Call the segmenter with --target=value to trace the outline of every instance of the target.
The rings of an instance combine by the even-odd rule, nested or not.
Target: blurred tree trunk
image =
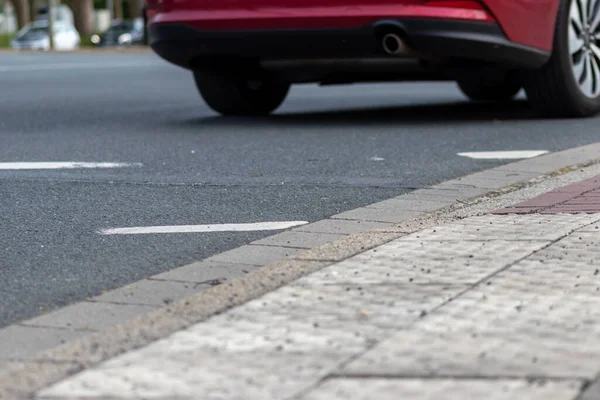
[[[94,7],[93,0],[71,0],[70,4],[73,11],[73,15],[74,23],[75,27],[81,36],[87,37],[93,34],[94,28]]]
[[[142,17],[142,14],[143,0],[128,0],[129,12],[132,19],[138,18]]]
[[[114,5],[114,19],[117,20],[123,20],[123,0],[115,0]]]
[[[35,21],[37,16],[36,3],[36,1],[34,0],[29,0],[28,3],[29,3],[29,7],[30,21]]]
[[[31,21],[30,10],[30,5],[28,0],[10,0],[14,8],[16,16],[19,29],[26,25]]]

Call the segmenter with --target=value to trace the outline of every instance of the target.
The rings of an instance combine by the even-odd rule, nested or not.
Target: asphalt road
[[[150,55],[1,54],[0,65],[0,162],[66,161],[140,163],[125,168],[100,169],[0,171],[0,327],[85,298],[240,245],[276,232],[104,236],[97,233],[99,229],[130,226],[231,223],[298,220],[313,221],[436,183],[508,162],[474,160],[457,156],[457,152],[499,150],[560,150],[600,141],[598,120],[556,121],[535,119],[522,101],[504,107],[468,103],[452,84],[362,85],[320,88],[312,85],[294,88],[284,106],[273,117],[256,119],[227,119],[216,116],[200,101],[189,73]]]

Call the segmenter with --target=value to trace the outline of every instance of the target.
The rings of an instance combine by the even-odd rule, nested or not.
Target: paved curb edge
[[[257,269],[245,275],[178,301],[168,306],[154,310],[137,318],[98,333],[92,334],[39,354],[37,360],[13,364],[0,373],[0,400],[30,398],[40,389],[122,353],[133,350],[263,295],[308,274],[413,232],[436,224],[436,219],[450,212],[474,206],[484,201],[525,188],[578,169],[600,163],[600,144],[595,144],[505,165],[434,186],[432,188],[446,187],[451,182],[455,185],[468,182],[470,178],[483,179],[501,171],[537,170],[534,178],[524,179],[517,174],[514,182],[504,182],[498,189],[482,190],[482,194],[468,195],[448,206],[431,211],[425,211],[394,224],[392,228],[379,229],[351,235],[302,252],[294,258],[289,258]]]

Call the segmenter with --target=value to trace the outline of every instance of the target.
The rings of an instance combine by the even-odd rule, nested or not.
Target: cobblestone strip
[[[596,213],[600,212],[600,175],[578,183],[559,188],[529,200],[522,202],[510,207],[501,209],[493,212],[493,214],[530,214],[535,213],[548,214],[571,213]]]
[[[110,398],[115,399],[147,398],[258,399],[291,399],[434,398],[439,391],[476,396],[486,392],[486,398],[522,398],[571,399],[600,369],[600,290],[600,277],[587,259],[594,260],[600,247],[595,233],[568,235],[599,220],[600,215],[544,216],[497,216],[487,215],[428,229],[396,240],[312,274],[286,286],[141,349],[113,359],[39,392],[38,399]],[[571,246],[587,250],[586,257],[557,262],[562,250],[572,255]],[[529,378],[550,379],[546,385],[534,383]]]

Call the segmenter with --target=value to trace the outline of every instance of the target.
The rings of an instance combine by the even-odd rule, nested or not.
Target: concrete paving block
[[[406,235],[407,233],[391,231],[389,232],[369,232],[358,235],[351,235],[337,241],[329,243],[313,249],[305,251],[297,256],[297,260],[333,261],[340,261],[368,250],[376,246],[381,245],[390,241]]]
[[[287,247],[308,249],[330,242],[337,240],[346,236],[342,234],[316,233],[288,231],[261,239],[251,243],[254,245],[265,245]]]
[[[586,232],[600,234],[600,221],[595,221],[595,222],[579,230],[578,232]]]
[[[88,396],[127,398],[134,396],[153,397],[213,398],[278,399],[290,398],[335,371],[341,363],[366,350],[386,330],[373,331],[378,326],[405,326],[420,316],[423,308],[434,307],[460,288],[407,288],[403,290],[389,286],[356,288],[348,292],[346,286],[309,288],[300,286],[288,286],[259,298],[145,347],[114,359],[40,392],[38,399],[57,397],[66,399]]]
[[[336,214],[330,218],[335,219],[356,220],[382,222],[395,223],[418,216],[422,212],[404,210],[393,207],[376,208],[372,207],[365,207]]]
[[[473,186],[473,187],[491,189],[498,189],[537,177],[541,174],[537,172],[525,171],[509,171],[497,168],[492,169],[476,173],[446,182],[446,184],[453,184]]]
[[[199,353],[229,353],[232,357],[245,354],[279,354],[283,353],[292,354],[345,354],[349,355],[363,351],[372,343],[366,338],[348,330],[313,326],[313,324],[302,321],[294,325],[272,324],[270,319],[263,319],[250,315],[246,318],[240,315],[235,318],[229,315],[221,315],[213,318],[210,324],[198,324],[176,334],[149,349],[147,354],[159,356],[170,350],[174,350],[182,357],[188,357],[188,354]]]
[[[546,174],[552,172],[560,166],[565,167],[582,163],[588,162],[592,160],[600,158],[600,144],[596,143],[555,153],[546,154],[542,156],[516,162],[510,164],[501,168],[506,170],[517,171],[536,172],[542,174]]]
[[[93,297],[90,301],[99,302],[125,304],[133,304],[153,306],[158,307],[167,305],[175,301],[194,294],[220,283],[216,281],[204,283],[182,282],[147,280],[143,280],[132,284],[109,292],[100,296]]]
[[[476,179],[469,176],[458,179],[455,179],[447,181],[437,186],[452,186],[461,187],[467,190],[469,189],[474,192],[476,190],[481,194],[506,186],[492,180],[480,179],[482,178]]]
[[[285,260],[275,264],[271,264],[257,269],[251,272],[242,279],[233,280],[214,287],[189,298],[184,299],[169,306],[168,311],[163,317],[167,321],[175,316],[185,320],[195,322],[206,318],[214,313],[240,305],[251,299],[261,296],[279,287],[332,264],[330,262],[299,260]]]
[[[136,396],[166,398],[195,398],[218,399],[227,398],[260,399],[281,399],[290,397],[335,370],[337,366],[355,353],[364,351],[372,343],[348,330],[328,331],[323,328],[319,329],[310,324],[291,326],[273,324],[268,318],[263,320],[250,319],[233,321],[225,314],[211,318],[209,324],[198,324],[140,349],[118,357],[40,392],[38,399],[59,397],[65,399],[93,396],[127,399]],[[168,360],[161,360],[164,354],[169,354]]]
[[[428,228],[408,236],[404,240],[435,241],[462,240],[500,240],[510,238],[510,240],[556,240],[576,230],[593,223],[597,218],[592,215],[487,215],[465,219],[433,228]]]
[[[217,255],[209,258],[204,261],[209,262],[222,262],[238,264],[260,265],[264,265],[276,262],[286,258],[290,258],[304,250],[274,246],[251,245],[246,245]]]
[[[331,219],[327,219],[309,224],[293,229],[294,232],[303,232],[326,233],[345,235],[360,233],[372,230],[381,229],[393,226],[393,224],[380,222],[370,221]]]
[[[571,235],[563,239],[541,252],[529,258],[531,260],[539,260],[540,264],[545,264],[549,262],[554,262],[562,260],[570,260],[571,266],[580,265],[584,264],[590,267],[595,267],[600,268],[600,230],[587,231],[582,229],[575,232]],[[577,258],[573,258],[573,254],[577,254]],[[585,276],[584,271],[581,271],[583,276]],[[590,271],[595,272],[596,268]],[[564,269],[560,270],[569,271]]]
[[[345,332],[372,340],[382,339],[388,329],[401,329],[405,328],[421,317],[466,289],[466,285],[452,285],[436,286],[377,284],[355,285],[348,284],[330,285],[313,285],[303,278],[286,287],[228,312],[225,317],[233,323],[241,321],[249,321],[287,328],[292,331],[305,331],[307,336],[314,335],[320,336],[330,332]]]
[[[356,360],[345,368],[343,374],[385,374],[391,376],[417,376],[424,374],[432,376],[493,377],[503,376],[553,378],[557,377],[592,380],[597,376],[600,353],[600,292],[600,275],[593,253],[598,253],[598,239],[591,233],[585,237],[576,233],[557,242],[554,246],[537,252],[493,276],[423,319],[411,330],[399,332]],[[564,253],[555,251],[557,246],[562,246]],[[564,223],[559,220],[553,226],[558,227]]]
[[[383,210],[417,211],[420,212],[432,212],[455,204],[455,200],[447,198],[434,200],[432,199],[419,199],[406,196],[400,196],[373,204],[367,207]]]
[[[413,199],[417,201],[420,200],[456,200],[459,189],[454,187],[440,188],[434,186],[415,190],[411,192],[399,197],[405,197],[412,200]]]
[[[394,400],[401,399],[424,400],[459,399],[512,400],[517,399],[572,400],[577,394],[583,385],[582,381],[573,380],[545,381],[506,379],[480,380],[468,379],[455,380],[451,379],[392,379],[374,378],[370,379],[352,378],[333,378],[327,380],[321,385],[298,399],[301,400]]]
[[[58,346],[67,342],[91,333],[92,332],[79,331],[64,329],[60,329],[49,327],[37,327],[16,325],[12,325],[0,330],[0,358],[6,361],[28,360],[35,359],[37,354],[42,351]]]
[[[540,307],[526,316],[519,315],[519,309],[528,307],[530,303],[523,305],[519,298],[507,296],[484,300],[481,296],[477,301],[486,305],[476,310],[472,308],[459,310],[454,308],[455,302],[464,308],[462,297],[443,307],[444,312],[437,312],[422,320],[416,329],[398,333],[380,344],[345,367],[341,374],[350,375],[380,375],[404,377],[433,376],[471,377],[490,378],[506,376],[527,378],[532,376],[544,378],[594,379],[598,372],[598,361],[600,349],[595,345],[600,339],[597,329],[578,329],[575,323],[563,323],[557,319],[567,315],[560,313],[548,313],[548,308],[554,303],[548,302],[545,310]],[[501,310],[498,302],[505,302]],[[578,312],[589,313],[590,308]]]
[[[153,276],[148,279],[155,280],[177,281],[194,282],[208,282],[218,280],[220,281],[232,279],[246,274],[259,266],[254,266],[246,264],[238,264],[218,262],[201,261],[190,264],[159,274]]]
[[[174,348],[169,359],[140,359],[143,353],[134,352],[112,360],[95,369],[87,370],[66,381],[60,382],[39,392],[34,399],[41,400],[78,400],[84,398],[123,400],[138,398],[193,400],[194,399],[213,400],[233,399],[256,400],[282,400],[291,398],[335,370],[336,366],[345,361],[348,355],[329,354],[325,356],[313,353],[294,354],[283,351],[277,353],[263,354],[259,357],[250,352],[235,356],[230,352],[189,351],[179,352]],[[151,345],[147,349],[151,352],[155,345]]]
[[[501,269],[547,246],[551,241],[509,241],[503,240],[481,241],[440,241],[435,243],[436,251],[431,251],[432,243],[401,238],[343,261],[330,267],[307,276],[302,280],[315,284],[331,284],[343,282],[350,284],[374,284],[378,283],[395,284],[474,284]]]
[[[487,193],[492,189],[488,188],[484,188],[478,187],[471,185],[459,183],[455,181],[448,181],[443,183],[436,185],[431,188],[433,190],[439,190],[443,193],[447,193],[454,192],[457,200],[465,201],[465,200],[476,197],[481,196]]]
[[[576,400],[596,400],[600,399],[600,379],[597,379],[591,383],[581,394]]]
[[[25,326],[37,326],[84,330],[102,331],[116,324],[125,322],[154,309],[154,306],[139,305],[115,304],[95,302],[82,302],[66,307],[54,312],[23,322]]]

